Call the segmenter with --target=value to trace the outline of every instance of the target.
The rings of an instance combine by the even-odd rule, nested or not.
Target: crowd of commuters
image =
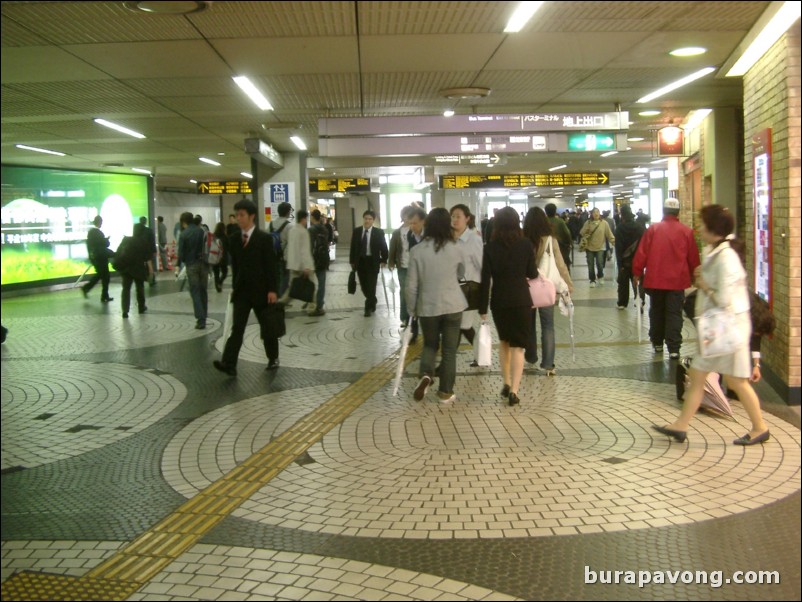
[[[464,203],[427,212],[415,203],[402,209],[402,226],[391,233],[389,246],[372,210],[366,210],[350,241],[349,262],[363,293],[366,318],[376,312],[378,275],[385,265],[399,274],[401,327],[411,331],[413,341],[422,332],[423,342],[415,399],[421,401],[437,381],[437,398],[444,403],[456,401],[456,359],[461,337],[473,345],[478,326],[487,321],[489,308],[500,342],[498,351],[503,385],[500,394],[510,406],[519,404],[525,363],[534,364],[548,376],[556,375],[554,305],[534,308],[527,281],[538,277],[538,266],[552,259],[571,296],[574,292],[570,269],[577,240],[587,257],[589,287],[604,283],[604,267],[615,253],[618,287],[617,306],[620,311],[628,307],[630,291],[643,312],[645,296],[649,295],[649,337],[656,354],[667,344],[670,360],[680,359],[685,291],[697,286],[696,316],[715,306],[734,312],[744,345],[721,357],[694,356],[689,370],[690,382],[680,416],[668,426],[652,425],[655,430],[681,443],[687,439],[687,429],[702,400],[706,376],[712,372],[726,376],[727,383],[743,403],[752,422],[752,429],[733,443],[750,446],[768,440],[769,432],[750,381],[760,380],[759,364],[750,365],[751,304],[744,267],[744,244],[734,238],[734,216],[717,204],[702,208],[699,236],[706,247],[701,262],[693,231],[679,221],[679,201],[668,198],[661,221],[647,228],[649,218],[623,205],[614,222],[607,212],[565,212],[558,217],[555,204],[531,208],[523,219],[511,206],[499,209],[477,229],[476,218]],[[307,279],[315,291],[304,306],[309,316],[324,316],[326,274],[330,262],[329,247],[335,240],[332,227],[320,211],[298,211],[293,224],[291,204],[281,203],[277,217],[264,232],[256,226],[257,206],[249,200],[237,202],[226,226],[221,221],[210,234],[199,216],[182,212],[179,222],[176,270],[185,269],[198,330],[205,328],[208,308],[207,288],[211,264],[218,293],[232,268],[232,328],[215,368],[234,377],[244,332],[251,310],[258,320],[270,371],[279,367],[279,338],[283,333],[284,307],[290,303],[292,281]],[[87,249],[96,273],[82,289],[85,297],[98,281],[103,285],[101,300],[108,303],[109,260],[122,276],[122,312],[127,319],[134,285],[139,313],[146,313],[144,283],[167,264],[166,228],[160,216],[155,235],[143,217],[114,253],[97,215],[87,237]],[[220,257],[212,261],[208,244],[217,243]],[[538,319],[540,324],[540,353],[538,349]]]

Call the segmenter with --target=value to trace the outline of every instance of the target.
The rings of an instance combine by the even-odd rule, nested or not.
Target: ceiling
[[[400,165],[433,166],[432,156],[318,158],[318,118],[438,115],[450,107],[460,114],[611,112],[618,107],[630,113],[630,137],[644,137],[627,151],[604,159],[597,153],[534,153],[511,155],[494,172],[537,172],[565,162],[571,171],[611,171],[612,185],[654,159],[653,131],[672,122],[681,123],[691,109],[742,106],[742,81],[715,73],[642,106],[635,101],[657,88],[707,66],[721,67],[734,53],[771,2],[649,1],[547,2],[520,33],[504,34],[503,29],[518,2],[283,1],[279,2],[208,2],[204,11],[183,15],[148,14],[127,9],[122,2],[39,2],[2,2],[2,162],[10,164],[124,172],[133,167],[155,169],[157,189],[194,188],[188,181],[238,179],[252,167],[242,145],[245,138],[260,137],[281,152],[298,152],[289,135],[300,135],[308,145],[309,164],[327,168],[319,175],[377,175]],[[259,111],[230,78],[248,74],[275,107],[273,111]],[[439,91],[467,85],[490,88],[488,97],[470,100],[448,100]],[[92,118],[106,118],[147,135],[140,141],[93,123]],[[690,45],[707,47],[705,55],[686,58],[671,57],[669,50]],[[65,152],[65,158],[17,149],[15,143]],[[442,167],[436,173],[480,172],[487,167]],[[663,111],[656,117],[638,117],[637,112],[649,108]],[[201,156],[220,161],[219,168],[198,161]]]

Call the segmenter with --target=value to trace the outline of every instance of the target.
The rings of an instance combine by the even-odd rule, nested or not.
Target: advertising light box
[[[95,215],[100,215],[103,220],[101,230],[110,240],[110,249],[116,249],[124,236],[132,234],[133,226],[141,216],[148,216],[148,176],[116,174],[12,166],[2,165],[2,286],[78,277],[84,272],[88,264],[88,256],[85,241]]]

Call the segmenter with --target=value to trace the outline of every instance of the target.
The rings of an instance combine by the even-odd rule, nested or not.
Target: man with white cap
[[[682,337],[684,290],[691,286],[694,271],[700,264],[700,257],[692,229],[679,221],[680,204],[677,198],[669,198],[665,200],[663,220],[647,229],[640,242],[633,261],[632,272],[636,285],[642,279],[645,290],[650,296],[650,327],[649,334],[655,353],[662,353],[665,342],[671,359],[679,359]]]

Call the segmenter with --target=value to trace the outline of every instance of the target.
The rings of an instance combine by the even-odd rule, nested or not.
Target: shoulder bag
[[[594,235],[596,231],[600,226],[602,222],[599,222],[593,230],[594,231],[589,231],[582,235],[580,240],[579,249],[580,252],[585,252],[588,243],[590,238]]]
[[[537,308],[553,306],[556,302],[556,289],[553,283],[541,274],[536,278],[527,280],[533,308]]]
[[[554,255],[552,240],[552,236],[549,236],[542,256],[538,265],[538,274],[551,281],[555,288],[556,294],[561,295],[568,292],[568,286],[559,272]]]

